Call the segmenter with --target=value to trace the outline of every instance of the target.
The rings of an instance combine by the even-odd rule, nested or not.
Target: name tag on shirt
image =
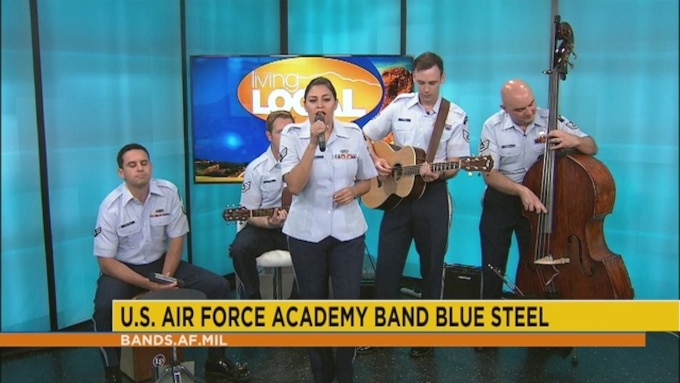
[[[507,145],[502,145],[501,148],[503,149],[508,148],[512,148],[516,146],[515,144],[511,144]]]
[[[402,122],[411,122],[411,119],[409,118],[398,118],[397,121]]]
[[[356,159],[358,154],[354,153],[341,152],[341,153],[336,154],[332,157],[335,159],[345,160],[352,159]]]

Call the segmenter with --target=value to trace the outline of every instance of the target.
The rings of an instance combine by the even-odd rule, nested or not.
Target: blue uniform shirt
[[[367,180],[377,176],[377,172],[368,152],[362,132],[356,124],[334,120],[334,128],[327,142],[325,153],[317,147],[307,184],[300,194],[293,197],[291,208],[283,228],[284,233],[297,239],[317,243],[330,236],[342,241],[346,241],[359,237],[367,231],[367,225],[357,199],[347,205],[336,205],[333,201],[333,193],[347,187],[351,187],[359,180]],[[282,133],[280,146],[281,156],[281,170],[284,175],[291,171],[299,162],[310,141],[310,121],[304,123],[288,125]]]
[[[249,164],[246,168],[242,185],[242,191],[240,205],[250,210],[264,208],[281,207],[282,192],[284,185],[282,177],[280,164],[278,160],[274,158],[270,146],[267,150]]]
[[[484,123],[480,140],[480,155],[491,155],[494,161],[494,167],[514,182],[521,183],[526,173],[544,152],[546,143],[538,140],[539,136],[547,134],[548,124],[548,109],[537,108],[535,120],[527,128],[525,133],[515,125],[508,113],[502,110],[489,117]],[[560,116],[558,120],[558,129],[580,137],[584,137],[588,135],[583,132],[574,124],[565,118]]]
[[[94,255],[107,258],[115,258],[120,261],[131,264],[149,264],[161,258],[167,249],[167,240],[185,235],[189,230],[188,223],[178,191],[175,185],[166,180],[151,179],[149,194],[143,204],[133,197],[125,183],[121,184],[106,197],[100,206],[94,236]]]
[[[418,93],[407,93],[398,96],[378,115],[363,127],[364,134],[375,141],[383,139],[392,131],[394,138],[394,144],[401,147],[408,146],[420,148],[427,151],[441,102],[441,96],[436,102],[431,112],[427,113],[419,102]],[[470,155],[469,140],[469,131],[467,125],[467,116],[463,109],[451,102],[442,134],[433,162],[444,162],[450,157],[461,157]]]

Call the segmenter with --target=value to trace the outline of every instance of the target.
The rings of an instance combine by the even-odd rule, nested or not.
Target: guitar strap
[[[426,163],[427,161],[430,165],[434,159],[436,152],[443,130],[450,106],[450,102],[442,97],[434,126],[434,128],[426,155]]]
[[[282,197],[282,207],[287,208],[291,206],[292,200],[292,193],[288,190],[287,186],[283,188]]]

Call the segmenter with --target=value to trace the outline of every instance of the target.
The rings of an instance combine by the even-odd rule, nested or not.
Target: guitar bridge
[[[570,259],[568,258],[562,258],[554,259],[551,254],[546,256],[542,258],[534,260],[534,264],[545,265],[555,265],[566,264],[570,263]]]

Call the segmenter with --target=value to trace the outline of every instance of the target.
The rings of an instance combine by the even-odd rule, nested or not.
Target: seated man
[[[94,254],[97,258],[101,272],[97,285],[93,318],[95,331],[108,332],[112,331],[112,301],[118,299],[130,299],[139,294],[148,291],[177,288],[177,284],[159,284],[148,279],[149,274],[156,272],[183,280],[186,288],[195,289],[204,293],[208,299],[229,299],[229,286],[225,279],[216,274],[181,260],[184,235],[189,231],[187,218],[176,185],[164,180],[152,179],[152,167],[147,149],[138,144],[127,144],[117,154],[118,174],[125,181],[108,195],[100,205],[94,236]],[[252,374],[246,366],[226,360],[223,348],[210,348],[205,367],[206,375],[218,375],[223,378],[239,381],[249,380]],[[100,348],[106,369],[105,378],[107,383],[123,382],[119,366],[120,348]]]
[[[287,239],[281,230],[287,215],[287,208],[290,204],[290,194],[284,191],[284,187],[280,165],[279,143],[282,130],[285,126],[294,122],[292,115],[287,111],[276,111],[269,115],[266,122],[266,135],[271,144],[267,150],[249,164],[246,168],[242,185],[241,206],[250,210],[268,208],[275,208],[272,215],[260,217],[250,217],[245,227],[239,232],[230,247],[230,254],[232,258],[235,271],[242,282],[248,299],[261,299],[258,270],[256,265],[257,257],[268,251],[277,250],[288,250]],[[296,289],[293,285],[293,296]]]

